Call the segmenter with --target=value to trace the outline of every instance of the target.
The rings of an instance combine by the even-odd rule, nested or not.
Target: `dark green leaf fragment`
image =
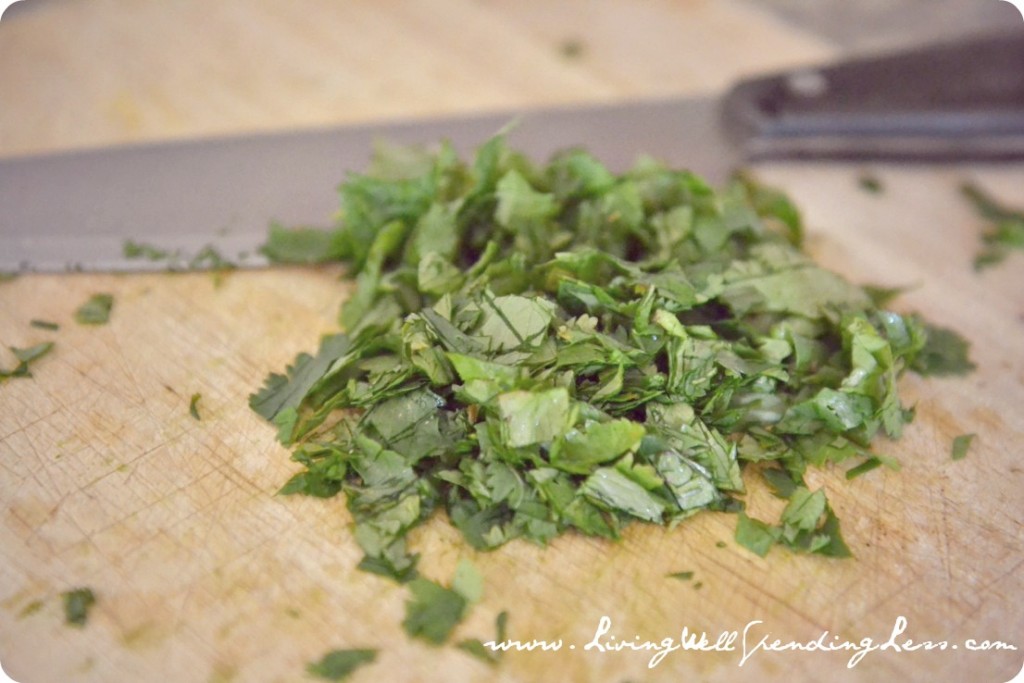
[[[866,459],[861,463],[847,470],[845,474],[846,479],[850,480],[862,475],[880,466],[882,462],[878,457],[871,457]]]
[[[44,342],[25,348],[14,347],[10,347],[11,351],[19,363],[11,370],[0,369],[0,382],[10,378],[22,378],[31,377],[30,367],[36,361],[50,352],[54,347],[54,342]]]
[[[85,626],[89,612],[95,603],[96,598],[92,590],[87,587],[80,587],[62,593],[66,624],[80,628]]]
[[[777,539],[777,534],[776,530],[759,520],[747,516],[745,512],[740,512],[738,516],[735,537],[737,543],[762,557],[766,556],[768,552]]]
[[[163,261],[175,258],[178,254],[147,243],[142,243],[131,240],[125,240],[122,245],[122,252],[124,257],[130,259],[140,259],[152,261]]]
[[[77,309],[74,315],[75,319],[79,324],[88,325],[97,325],[106,324],[109,320],[114,301],[112,295],[107,293],[98,293],[93,295],[83,304]]]
[[[667,575],[668,577],[680,580],[687,581],[692,579],[694,575],[694,571],[681,571],[679,572],[674,572]]]
[[[406,614],[403,624],[406,633],[412,637],[419,638],[433,645],[441,645],[445,643],[454,629],[464,618],[469,602],[463,594],[451,588],[447,588],[424,578],[417,578],[407,583],[412,598],[406,603]]]
[[[495,628],[496,634],[494,639],[485,643],[479,639],[475,638],[466,639],[458,643],[457,647],[480,660],[492,665],[496,664],[501,660],[502,650],[492,646],[505,642],[507,638],[507,632],[508,612],[503,610],[497,616],[495,620]]]
[[[985,231],[982,235],[982,248],[974,259],[974,268],[978,270],[1000,263],[1014,250],[1024,249],[1024,211],[1006,206],[998,201],[991,195],[973,183],[964,183],[961,187],[962,193],[973,205],[979,216],[988,222]]]
[[[951,329],[934,325],[926,325],[926,342],[914,360],[911,367],[917,373],[926,376],[939,376],[962,375],[972,372],[976,367],[969,357],[969,342],[957,332]]]
[[[311,264],[322,263],[337,260],[345,253],[339,243],[340,236],[338,231],[313,228],[287,228],[275,223],[270,228],[267,242],[259,249],[272,263],[295,264]]]
[[[865,191],[872,194],[880,194],[885,190],[882,182],[878,176],[871,173],[865,172],[858,177],[858,186]]]
[[[296,409],[310,389],[324,376],[331,364],[348,351],[350,344],[348,337],[342,334],[328,336],[321,340],[320,350],[315,357],[304,354],[300,354],[288,369],[286,375],[271,374],[260,391],[250,396],[249,405],[256,412],[268,420],[272,420],[285,409]]]
[[[60,329],[59,324],[49,321],[37,319],[30,320],[30,325],[33,327],[50,331],[56,331]]]
[[[952,443],[951,456],[952,460],[960,460],[965,458],[972,443],[976,435],[972,433],[960,435],[954,438]]]
[[[357,669],[375,661],[377,654],[377,649],[341,649],[328,652],[318,661],[307,665],[307,672],[311,675],[330,681],[341,681],[346,679]]]

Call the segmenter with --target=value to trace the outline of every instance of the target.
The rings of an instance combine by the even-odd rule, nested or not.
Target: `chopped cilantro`
[[[408,585],[413,598],[406,605],[406,616],[403,622],[403,627],[410,636],[420,638],[435,645],[440,645],[446,642],[451,632],[463,619],[468,603],[465,597],[453,589],[446,588],[422,577],[412,580]]]
[[[14,369],[8,370],[0,368],[0,382],[10,378],[20,378],[31,377],[30,366],[36,361],[50,352],[54,346],[54,342],[43,342],[32,346],[24,348],[14,347],[9,347],[18,362]]]
[[[960,187],[963,194],[974,207],[979,216],[988,222],[982,237],[982,250],[975,256],[974,267],[978,270],[1000,263],[1015,249],[1024,249],[1024,211],[1005,206],[974,183],[965,183]]]
[[[865,172],[858,177],[858,184],[860,188],[869,193],[874,194],[879,194],[883,192],[884,187],[880,179],[875,175],[871,173]]]
[[[473,564],[464,559],[458,564],[450,588],[418,576],[407,584],[412,598],[406,603],[406,616],[402,626],[410,636],[417,637],[435,645],[441,645],[447,641],[452,631],[462,620],[466,614],[470,605],[479,601],[482,595],[483,585],[481,576]]]
[[[925,343],[911,365],[912,369],[919,374],[940,376],[957,375],[964,375],[974,370],[976,366],[969,358],[969,342],[953,330],[935,325],[925,325]]]
[[[355,521],[355,538],[365,553],[360,568],[405,582],[412,593],[405,628],[430,642],[443,642],[465,611],[467,596],[418,576],[406,534],[440,509],[473,547],[488,550],[520,537],[542,545],[567,531],[616,540],[625,525],[642,522],[673,525],[702,510],[740,512],[735,540],[763,556],[773,545],[837,557],[850,555],[824,493],[805,488],[806,468],[872,457],[868,446],[878,434],[896,439],[914,414],[900,400],[897,381],[904,371],[939,372],[969,368],[965,346],[915,317],[883,309],[896,291],[866,290],[815,264],[801,249],[804,227],[798,210],[784,194],[744,176],[717,190],[695,175],[646,159],[617,176],[584,150],[567,150],[539,166],[512,150],[498,134],[464,162],[448,143],[432,150],[395,147],[379,149],[370,173],[350,175],[341,186],[338,225],[328,230],[272,228],[264,252],[274,260],[307,263],[342,260],[356,281],[339,317],[344,331],[324,338],[314,356],[304,353],[250,397],[251,408],[276,426],[279,439],[302,467],[280,492],[324,497],[343,493]],[[759,462],[772,488],[789,503],[776,525],[743,514],[744,467]]]
[[[375,661],[377,654],[377,649],[339,649],[327,653],[318,661],[307,665],[307,672],[311,675],[330,681],[341,681],[345,679],[354,671],[359,668]]]
[[[294,228],[290,229],[275,223],[271,225],[268,240],[259,250],[271,261],[277,263],[288,263],[309,264],[320,263],[336,260],[344,254],[336,247],[337,236],[330,232],[313,228]]]
[[[58,331],[60,326],[56,323],[49,321],[42,320],[38,319],[32,319],[29,324],[33,327],[50,331]]]
[[[489,664],[495,664],[501,659],[502,650],[492,647],[496,643],[504,643],[507,638],[507,631],[508,611],[502,611],[496,616],[495,627],[496,634],[495,639],[486,643],[477,638],[471,638],[460,641],[456,646],[467,653]]]
[[[190,397],[189,409],[189,413],[195,420],[199,421],[201,418],[198,409],[198,403],[201,398],[201,393],[195,393]]]
[[[124,257],[130,259],[141,259],[153,261],[161,261],[173,258],[177,255],[169,251],[150,244],[137,242],[130,240],[125,240],[122,245],[122,252]]]
[[[694,571],[681,571],[668,574],[667,577],[685,581],[687,581],[692,579],[694,575]]]
[[[94,295],[78,308],[74,315],[75,319],[79,324],[88,325],[99,325],[108,323],[114,300],[112,295],[107,293],[99,293]]]
[[[86,624],[89,612],[96,601],[96,597],[91,589],[87,587],[83,587],[70,590],[61,594],[63,600],[66,623],[73,626],[82,627]]]
[[[972,443],[976,435],[972,433],[960,435],[954,438],[952,443],[951,456],[952,460],[960,460],[965,458]]]

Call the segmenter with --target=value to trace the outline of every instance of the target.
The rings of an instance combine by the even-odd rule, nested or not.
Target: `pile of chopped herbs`
[[[265,251],[272,258],[306,263],[339,260],[349,264],[356,285],[339,318],[344,332],[325,337],[315,355],[301,354],[284,374],[273,374],[249,403],[278,428],[278,438],[304,467],[281,492],[326,497],[343,492],[355,521],[355,537],[365,553],[361,568],[405,581],[416,577],[416,557],[406,545],[406,533],[441,509],[476,549],[492,549],[518,537],[543,544],[568,531],[612,539],[631,521],[672,525],[703,510],[740,511],[737,540],[761,555],[775,544],[836,557],[850,554],[823,490],[808,490],[806,469],[847,460],[878,464],[868,447],[878,433],[896,439],[913,414],[900,403],[896,380],[926,345],[927,329],[917,318],[880,309],[865,290],[818,266],[802,252],[800,215],[784,195],[741,177],[719,192],[696,175],[646,159],[617,176],[583,150],[566,150],[540,166],[516,154],[499,135],[480,147],[473,161],[465,163],[448,144],[435,151],[399,149],[379,157],[369,173],[350,176],[342,186],[338,226],[328,231],[274,229]],[[788,504],[777,524],[744,515],[744,467],[754,463]]]

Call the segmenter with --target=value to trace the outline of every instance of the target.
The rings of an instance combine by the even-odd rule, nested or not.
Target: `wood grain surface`
[[[156,275],[25,275],[0,284],[0,343],[4,347],[54,340],[55,350],[33,367],[33,377],[0,383],[0,663],[15,681],[196,681],[202,683],[311,680],[304,667],[335,647],[378,647],[378,660],[353,675],[352,681],[964,681],[1003,683],[1020,671],[1024,644],[1024,539],[1020,498],[1024,444],[1024,256],[979,274],[970,268],[982,225],[956,190],[962,179],[974,179],[1003,199],[1024,206],[1024,167],[873,168],[885,191],[871,195],[858,186],[863,167],[776,165],[758,169],[764,179],[787,190],[806,213],[813,256],[856,282],[911,287],[895,304],[967,335],[978,370],[964,379],[905,378],[900,386],[918,414],[901,441],[876,445],[903,463],[847,482],[841,470],[814,473],[810,484],[825,487],[856,558],[842,561],[795,556],[779,549],[760,559],[733,543],[734,516],[706,512],[671,530],[636,525],[618,544],[566,535],[544,548],[517,541],[491,553],[476,553],[440,516],[412,535],[425,576],[448,582],[459,559],[471,558],[485,578],[484,596],[452,639],[493,637],[496,614],[508,610],[510,638],[563,642],[560,651],[507,653],[495,668],[451,646],[432,647],[408,639],[401,628],[406,589],[354,568],[360,557],[343,501],[274,496],[296,467],[245,401],[262,380],[332,330],[349,287],[337,268]],[[831,46],[739,2],[469,2],[302,3],[115,0],[30,1],[0,24],[0,155],[150,140],[540,104],[605,101],[720,89],[739,75],[832,56]],[[896,642],[946,642],[946,649],[874,651],[848,669],[849,652],[757,652],[744,661],[741,640],[726,652],[674,651],[650,669],[651,652],[586,650],[605,615],[617,640],[662,641],[689,632],[747,632],[749,648],[767,634],[784,642],[888,640],[901,616],[908,625]],[[82,584],[93,588],[99,599],[84,630],[64,625],[60,592]],[[114,294],[110,324],[92,328],[74,323],[73,310],[96,291]],[[778,502],[752,480],[747,502],[754,514],[777,514]],[[949,445],[959,433],[978,434],[966,460],[951,461]],[[968,639],[1009,643],[1015,650],[971,651]],[[57,332],[29,326],[33,318],[60,323]],[[198,392],[200,421],[189,415],[190,397]],[[692,570],[689,582],[665,576]],[[3,347],[0,368],[14,363]]]

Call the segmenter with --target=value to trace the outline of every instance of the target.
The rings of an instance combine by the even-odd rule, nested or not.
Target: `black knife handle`
[[[935,160],[1024,158],[1024,31],[1015,31],[838,63],[818,68],[804,69],[740,82],[723,100],[723,115],[726,127],[750,159],[801,158]]]

